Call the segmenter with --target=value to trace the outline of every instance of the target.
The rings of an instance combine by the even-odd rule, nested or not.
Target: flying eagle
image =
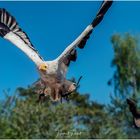
[[[0,36],[5,39],[11,42],[12,43],[25,53],[35,64],[36,65],[40,75],[40,80],[35,84],[42,90],[43,88],[43,94],[46,95],[50,95],[51,99],[54,101],[60,100],[61,96],[72,92],[76,89],[76,83],[66,80],[66,73],[71,61],[76,61],[77,55],[77,48],[83,49],[93,30],[102,20],[105,14],[109,8],[112,4],[112,1],[103,1],[99,10],[99,11],[94,19],[76,39],[65,49],[59,57],[54,60],[50,61],[45,61],[39,54],[32,44],[29,38],[25,32],[21,29],[16,21],[16,20],[6,9],[2,8],[0,10]]]

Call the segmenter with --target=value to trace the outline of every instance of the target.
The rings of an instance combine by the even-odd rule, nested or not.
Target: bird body
[[[50,95],[53,100],[55,101],[60,99],[60,95],[64,95],[66,93],[74,91],[76,88],[76,84],[66,79],[66,74],[71,61],[76,61],[77,57],[77,48],[83,49],[93,30],[102,20],[105,14],[112,4],[112,1],[103,1],[103,2],[95,18],[92,22],[92,23],[88,25],[82,33],[64,50],[60,56],[58,56],[55,60],[49,61],[45,61],[39,54],[32,44],[29,38],[25,32],[21,29],[13,16],[3,8],[0,9],[0,36],[14,44],[16,46],[28,56],[35,64],[36,65],[40,75],[40,80],[34,85],[39,86],[41,90],[43,86],[43,91],[46,95]]]

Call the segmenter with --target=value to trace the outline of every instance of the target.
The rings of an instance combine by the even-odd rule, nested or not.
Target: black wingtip
[[[0,8],[0,36],[3,37],[4,36],[12,30],[16,28],[17,26],[16,27],[17,24],[15,18],[12,16],[10,14],[5,8]]]
[[[6,9],[4,8],[0,8],[0,12],[6,11]]]
[[[6,26],[2,20],[3,20],[2,16],[5,12],[6,14],[6,9],[4,8],[0,8],[0,36],[3,37],[4,36],[10,31],[8,27]]]
[[[106,0],[104,1],[103,2],[100,8],[98,14],[97,12],[97,16],[101,14],[104,15],[105,15],[105,14],[111,6],[113,2],[112,0],[108,0],[110,1]]]
[[[98,14],[97,12],[96,18],[92,21],[91,25],[94,27],[98,25],[102,20],[105,14],[111,6],[113,2],[112,0],[108,1],[107,0],[103,1],[103,2],[100,8]]]

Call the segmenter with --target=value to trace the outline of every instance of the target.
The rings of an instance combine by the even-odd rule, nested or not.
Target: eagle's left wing
[[[83,49],[93,30],[102,20],[105,14],[112,4],[112,1],[105,1],[107,0],[103,1],[98,13],[97,14],[95,18],[90,25],[89,24],[86,28],[75,41],[70,44],[57,59],[61,65],[61,67],[63,70],[63,74],[65,74],[67,70],[67,68],[69,65],[71,61],[76,61],[77,56],[76,47],[80,47],[78,48]]]

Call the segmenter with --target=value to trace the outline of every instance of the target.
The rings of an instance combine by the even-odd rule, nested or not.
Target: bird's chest
[[[44,77],[46,78],[43,78],[43,79],[47,86],[48,84],[50,86],[59,82],[57,79],[57,76],[53,74],[54,75],[49,74]]]
[[[47,77],[53,77],[58,78],[56,79],[61,81],[63,73],[61,70],[63,70],[59,68],[59,64],[56,62],[52,63],[51,62],[51,66],[50,64],[46,74]]]
[[[58,71],[57,73],[58,69],[58,66],[56,62],[48,62],[47,66],[48,64],[48,68],[46,72],[41,74],[41,76],[42,80],[46,82],[47,83],[56,83],[58,80],[57,76],[58,78],[58,73],[57,75]]]
[[[57,71],[58,67],[56,63],[51,64],[53,65],[49,65],[49,66],[46,73],[48,75],[53,75],[57,74]]]

